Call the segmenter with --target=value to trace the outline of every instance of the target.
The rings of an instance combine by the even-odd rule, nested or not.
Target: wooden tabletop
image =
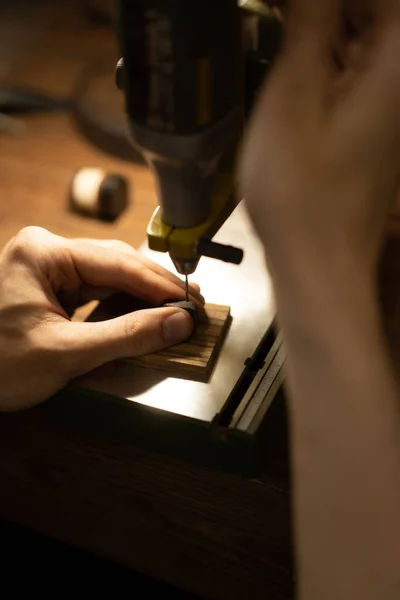
[[[260,480],[255,481],[211,471],[204,468],[97,437],[86,437],[49,421],[41,408],[14,415],[0,416],[0,517],[81,547],[207,598],[290,600],[293,589],[289,478],[285,408],[280,404],[274,408],[271,432],[265,450],[270,458],[268,469]],[[16,137],[0,132],[0,247],[23,226],[36,224],[64,236],[118,238],[137,246],[143,241],[147,223],[156,203],[152,179],[143,167],[120,161],[95,148],[79,132],[71,116],[63,114],[23,116],[24,131]],[[116,55],[112,33],[94,28],[84,21],[77,1],[68,7],[57,10],[47,30],[25,54],[8,78],[9,82],[33,85],[45,91],[58,94],[70,94],[83,67],[92,61],[107,60]],[[127,175],[131,185],[131,205],[116,225],[75,216],[67,209],[68,187],[74,172],[82,166],[93,166]]]

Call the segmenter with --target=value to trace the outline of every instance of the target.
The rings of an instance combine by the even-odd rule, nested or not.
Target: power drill
[[[117,85],[124,93],[132,141],[145,158],[155,176],[160,206],[155,212],[148,226],[148,242],[151,249],[169,254],[178,272],[187,276],[195,271],[201,256],[207,256],[238,264],[243,260],[242,249],[215,243],[212,238],[235,208],[235,158],[243,126],[245,79],[242,12],[236,0],[118,0],[117,29],[122,57],[117,66]]]

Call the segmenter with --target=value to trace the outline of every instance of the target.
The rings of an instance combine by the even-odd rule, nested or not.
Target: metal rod
[[[189,285],[188,276],[189,275],[185,274],[185,288],[186,302],[190,301],[189,300]]]

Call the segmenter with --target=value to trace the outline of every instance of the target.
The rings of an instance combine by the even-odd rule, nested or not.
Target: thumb
[[[98,367],[105,363],[118,359],[149,354],[186,340],[190,335],[193,329],[193,320],[187,311],[174,308],[158,308],[138,311],[108,321],[89,323],[68,322],[67,344],[63,335],[63,347],[66,351],[68,367],[71,378],[77,377]]]

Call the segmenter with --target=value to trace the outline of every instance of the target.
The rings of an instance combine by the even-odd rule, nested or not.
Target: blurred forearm
[[[373,283],[357,269],[346,263],[338,267],[337,274],[330,271],[312,273],[311,261],[308,272],[298,268],[298,281],[280,274],[276,282],[280,321],[286,344],[292,435],[292,449],[295,484],[295,518],[300,594],[300,600],[358,600],[394,600],[400,598],[400,520],[398,516],[400,501],[400,422],[398,394],[383,338]]]

